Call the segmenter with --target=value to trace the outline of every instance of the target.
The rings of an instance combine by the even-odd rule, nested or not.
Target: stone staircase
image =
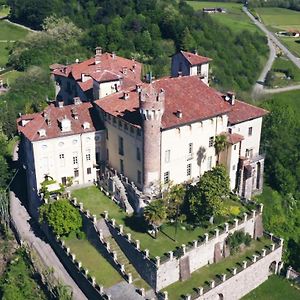
[[[117,243],[113,237],[107,237],[105,240],[110,243],[110,248],[117,253],[118,261],[125,266],[125,269],[126,273],[131,273],[132,275],[133,280],[132,284],[137,288],[144,288],[146,292],[147,291],[152,288],[141,278],[141,277],[134,267],[130,262]]]

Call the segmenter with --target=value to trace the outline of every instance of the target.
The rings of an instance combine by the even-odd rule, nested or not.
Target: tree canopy
[[[71,205],[68,200],[62,199],[63,200],[58,200],[51,203],[42,205],[40,209],[40,221],[46,221],[53,230],[56,235],[62,235],[66,236],[73,232],[79,232],[82,227],[82,218],[78,210]]]

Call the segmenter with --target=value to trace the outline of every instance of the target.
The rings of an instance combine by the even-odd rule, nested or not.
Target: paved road
[[[243,7],[243,10],[255,24],[255,25],[259,27],[274,44],[279,47],[288,58],[300,69],[300,61],[299,57],[297,57],[292,53],[290,52],[288,48],[284,46],[276,36],[276,35],[268,30],[265,25],[260,22],[254,18],[254,16],[250,13],[246,7]]]
[[[56,279],[66,285],[72,288],[73,292],[73,300],[87,300],[86,296],[82,292],[63,266],[53,250],[50,245],[37,236],[36,235],[31,225],[33,222],[25,207],[22,205],[20,200],[16,196],[14,192],[10,191],[10,212],[12,221],[14,224],[17,231],[21,237],[22,240],[25,241],[34,248],[45,265],[49,268],[53,269],[53,274]],[[16,162],[17,158],[18,160],[17,149],[15,149],[13,157]]]
[[[280,88],[269,89],[265,89],[264,88],[263,93],[268,94],[278,93],[290,91],[296,90],[300,90],[300,85],[293,85],[295,86],[291,86]]]

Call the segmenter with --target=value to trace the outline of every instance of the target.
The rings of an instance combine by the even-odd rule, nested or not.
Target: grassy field
[[[279,8],[256,8],[256,11],[264,23],[271,31],[275,32],[283,30],[300,30],[300,12],[295,11],[287,9]],[[296,55],[300,57],[300,38],[293,38],[283,37],[285,38],[280,38],[283,43]]]
[[[76,238],[71,239],[66,239],[65,242],[67,246],[71,248],[71,252],[75,254],[78,261],[81,261],[84,268],[89,270],[89,274],[95,277],[97,283],[106,287],[110,287],[115,284],[123,280],[121,276],[118,272],[105,258],[105,254],[102,255],[87,239],[79,240]]]
[[[260,32],[257,28],[251,21],[247,15],[242,11],[242,3],[235,3],[215,2],[193,1],[187,1],[188,4],[192,6],[196,10],[203,10],[201,9],[206,8],[219,7],[224,8],[228,11],[226,13],[222,13],[210,14],[211,17],[217,20],[223,24],[229,27],[234,32],[245,30],[255,31]]]
[[[272,72],[273,70],[275,74],[275,78],[273,81],[273,86],[276,87],[283,87],[285,86],[299,84],[300,82],[300,69],[295,66],[290,60],[285,57],[279,57],[275,59],[275,60],[272,67]],[[292,78],[291,79],[287,79],[285,71],[286,72],[288,72]]]
[[[245,260],[249,261],[248,257],[250,257],[258,251],[259,251],[267,245],[271,245],[271,241],[264,238],[260,241],[252,241],[251,245],[242,251],[240,251],[236,254],[224,259],[220,262],[203,267],[193,273],[192,274],[191,278],[186,281],[182,282],[180,281],[173,284],[166,288],[168,292],[170,299],[181,299],[181,295],[191,294],[194,288],[203,287],[203,288],[207,287],[207,282],[212,279],[215,279],[217,275],[224,274],[229,275],[228,269],[239,266],[238,264]]]
[[[250,293],[241,299],[244,300],[295,300],[300,299],[300,291],[295,288],[289,281],[284,278],[274,275],[272,275],[269,279],[257,288]]]
[[[0,17],[5,17],[9,14],[10,8],[8,6],[2,5],[0,7]]]
[[[3,83],[7,83],[11,84],[12,83],[19,77],[24,73],[19,71],[13,70],[11,71],[9,71],[1,75],[0,74],[0,79],[1,79],[5,82]]]
[[[92,214],[96,214],[98,216],[106,210],[109,212],[109,217],[115,219],[118,224],[124,224],[124,231],[132,234],[132,239],[140,240],[142,249],[149,249],[151,257],[160,256],[171,250],[174,250],[182,245],[197,239],[216,226],[215,224],[208,228],[198,227],[196,229],[190,230],[179,224],[177,229],[176,240],[175,239],[175,224],[164,224],[161,229],[156,239],[151,236],[147,231],[148,227],[143,218],[128,215],[113,202],[95,187],[90,187],[75,191],[71,194],[76,197],[78,202],[83,202],[84,209],[89,209]],[[241,211],[246,209],[236,202],[233,204],[240,207]]]
[[[9,47],[12,46],[13,42],[22,39],[28,34],[27,30],[11,24],[4,20],[0,20],[0,29],[1,27],[0,34],[0,67],[4,67],[6,64],[8,60],[9,51]]]

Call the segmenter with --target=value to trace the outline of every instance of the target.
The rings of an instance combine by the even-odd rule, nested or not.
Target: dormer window
[[[84,122],[83,125],[83,129],[89,129],[90,127],[90,123],[88,122]]]
[[[67,118],[65,116],[65,118],[61,120],[61,131],[63,132],[67,132],[71,131],[71,121]]]
[[[38,132],[39,136],[41,137],[45,137],[46,135],[46,130],[44,129],[40,129]]]
[[[129,99],[129,93],[128,92],[124,92],[123,97],[124,101],[125,100]]]

